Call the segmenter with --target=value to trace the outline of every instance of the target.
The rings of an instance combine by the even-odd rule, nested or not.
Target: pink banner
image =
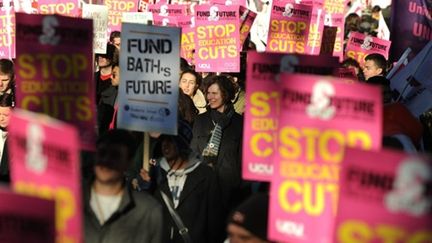
[[[326,17],[325,24],[332,27],[337,27],[336,38],[333,51],[333,56],[335,56],[339,57],[340,62],[342,62],[344,57],[343,53],[344,37],[344,23],[345,19],[344,14],[326,14]]]
[[[213,4],[225,5],[229,6],[230,5],[238,5],[245,6],[247,5],[246,0],[210,0],[209,2]]]
[[[160,3],[156,4],[150,4],[148,8],[149,12],[153,13],[154,18],[157,16],[165,17],[168,16],[182,16],[187,15],[187,5],[181,4],[183,5],[177,4],[163,4]]]
[[[391,41],[384,40],[374,37],[365,35],[361,33],[355,32],[351,32],[345,51],[345,58],[352,58],[358,61],[362,66],[364,63],[364,59],[368,54],[377,53],[382,54],[387,60],[390,49]]]
[[[323,37],[324,21],[324,12],[322,8],[322,1],[318,1],[311,6],[313,6],[311,22],[310,24],[309,31],[306,48],[306,54],[311,55],[319,55],[320,53],[322,37]]]
[[[257,14],[243,6],[240,6],[239,12],[240,16],[240,50],[242,50],[243,45],[249,33]]]
[[[182,28],[181,35],[181,50],[180,54],[182,58],[185,58],[191,65],[193,62],[193,53],[195,49],[195,16],[180,16],[182,17],[177,17],[178,23],[178,25]]]
[[[79,148],[78,147],[78,132],[74,127],[44,116],[19,110],[15,110],[10,120],[8,128],[8,139],[11,158],[11,176],[12,186],[15,192],[26,195],[55,200],[56,204],[56,212],[55,216],[57,237],[57,242],[81,243],[83,238],[82,229],[82,217],[80,175]],[[16,20],[20,19],[19,15]]]
[[[310,56],[304,55],[265,53],[248,52],[247,60],[246,93],[246,100],[244,128],[243,158],[242,175],[244,179],[262,181],[270,181],[274,171],[272,158],[276,148],[278,118],[280,107],[280,90],[278,78],[280,72],[291,73],[311,73],[327,75],[333,74],[339,65],[337,58],[327,56]]]
[[[336,231],[333,242],[349,243],[354,242],[368,242],[372,243],[387,242],[419,242],[426,243],[432,241],[432,222],[431,213],[432,195],[431,191],[432,173],[432,159],[424,157],[416,156],[390,150],[383,150],[379,152],[371,152],[352,149],[347,149],[346,155],[341,174],[341,182],[340,199],[336,224]]]
[[[138,0],[138,12],[147,12],[150,4],[153,1],[147,0]]]
[[[7,190],[5,188],[0,190],[0,221],[2,226],[0,229],[0,242],[15,243],[23,242],[28,243],[55,243],[55,206],[54,201],[41,199],[17,194]]]
[[[124,0],[120,1],[116,0],[104,0],[104,4],[109,7],[108,8],[109,13],[108,20],[108,34],[109,34],[113,31],[120,31],[121,27],[122,15],[123,12],[137,12],[138,10],[138,0]]]
[[[5,6],[0,9],[0,14],[2,17],[0,29],[1,33],[0,34],[0,55],[2,58],[6,58],[11,59],[15,58],[15,22],[15,12],[13,8]]]
[[[269,222],[269,235],[272,240],[288,242],[312,242],[331,243],[338,198],[340,165],[344,158],[344,152],[345,146],[367,149],[379,149],[381,145],[382,131],[382,102],[380,88],[360,83],[348,84],[343,80],[327,76],[321,76],[290,74],[281,74],[281,111],[279,115],[277,148],[273,158],[275,172],[272,177],[271,184]]]
[[[336,77],[343,78],[351,79],[355,81],[358,81],[358,79],[354,68],[338,68],[335,72],[334,76]]]
[[[312,6],[299,4],[287,3],[281,0],[274,0],[273,3],[270,22],[266,51],[270,52],[291,53],[306,53],[306,46],[312,14]]]
[[[324,10],[329,14],[345,14],[345,7],[347,6],[346,1],[347,0],[324,0]]]
[[[162,16],[155,14],[153,14],[153,24],[156,26],[163,26],[176,27],[178,26],[177,17],[171,16]]]
[[[50,15],[54,14],[58,14],[66,16],[75,17],[81,17],[81,10],[79,7],[79,0],[38,0],[38,5],[39,13],[42,14],[46,14]]]
[[[16,21],[17,39],[16,78],[17,82],[16,91],[16,103],[17,107],[28,110],[47,114],[55,118],[74,124],[80,131],[81,149],[92,149],[95,144],[96,131],[95,92],[95,85],[93,81],[92,46],[93,39],[92,20],[50,15],[29,15],[17,13]]]
[[[240,58],[239,51],[240,45],[239,6],[208,5],[199,5],[195,7],[196,15],[196,27],[195,42],[196,48],[194,56],[196,63],[196,71],[201,72],[240,72]]]

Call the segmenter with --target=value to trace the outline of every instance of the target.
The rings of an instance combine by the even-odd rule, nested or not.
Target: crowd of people
[[[85,242],[188,242],[222,242],[227,239],[231,242],[269,242],[267,235],[268,195],[268,184],[243,180],[241,176],[242,156],[243,114],[245,110],[245,51],[242,55],[242,70],[238,73],[199,73],[194,70],[194,66],[181,58],[178,110],[178,135],[151,134],[150,145],[150,170],[142,169],[143,147],[141,134],[116,128],[118,86],[120,82],[119,58],[121,37],[118,31],[111,33],[106,54],[96,54],[95,59],[97,71],[94,78],[96,89],[98,139],[95,153],[83,157],[83,197]],[[415,152],[426,148],[422,144],[424,131],[423,126],[403,104],[396,102],[385,75],[389,68],[388,62],[381,54],[371,54],[366,57],[364,67],[352,59],[344,60],[340,66],[354,68],[358,81],[380,86],[383,94],[383,145],[409,152]],[[0,180],[9,183],[7,139],[8,120],[15,103],[14,96],[15,78],[12,60],[0,59],[0,149]],[[359,30],[361,21],[353,15],[348,15],[347,30]],[[253,43],[244,46],[254,47]]]

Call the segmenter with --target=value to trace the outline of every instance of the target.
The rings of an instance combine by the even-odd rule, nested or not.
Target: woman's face
[[[100,68],[104,68],[109,66],[111,65],[111,61],[105,57],[99,55],[97,59],[97,63]]]
[[[206,97],[208,101],[208,103],[211,109],[215,109],[221,112],[223,112],[224,108],[223,96],[218,84],[214,83],[215,84],[210,85],[207,90],[207,94]]]
[[[196,78],[193,74],[189,73],[184,73],[181,77],[179,86],[185,94],[191,97],[193,96],[198,86],[196,82]]]

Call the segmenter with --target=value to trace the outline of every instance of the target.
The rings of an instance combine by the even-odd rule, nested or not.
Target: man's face
[[[381,75],[383,70],[377,66],[373,60],[367,60],[364,65],[363,72],[366,80],[367,80],[372,77],[376,76]]]
[[[96,160],[96,164],[94,169],[96,178],[99,182],[106,183],[112,183],[117,182],[123,179],[123,171],[126,171],[125,165],[129,164],[128,151],[127,147],[125,145],[107,144],[102,144],[97,147]]]
[[[254,235],[250,232],[243,228],[235,224],[229,224],[227,230],[229,241],[231,243],[264,243],[267,241],[264,241]]]
[[[8,126],[10,118],[11,111],[11,107],[0,107],[0,127],[5,128]]]
[[[9,87],[10,79],[10,75],[6,74],[0,73],[0,92],[5,92]]]
[[[161,147],[162,151],[162,155],[164,156],[167,161],[170,161],[178,158],[178,151],[176,145],[172,139],[173,138],[167,137],[166,137],[162,140]]]

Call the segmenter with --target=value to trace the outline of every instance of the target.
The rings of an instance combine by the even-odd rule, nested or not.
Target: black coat
[[[240,187],[241,181],[241,157],[243,122],[243,117],[235,112],[227,125],[223,130],[217,161],[212,162],[216,170],[221,188],[223,203],[226,210],[230,210],[234,203],[233,198],[236,191]],[[193,131],[193,138],[191,144],[192,150],[199,154],[202,154],[202,152],[207,145],[212,131],[215,126],[213,122],[209,111],[205,112],[205,113],[198,115],[194,122]]]
[[[188,174],[182,191],[180,195],[179,203],[176,210],[182,220],[184,225],[188,228],[189,235],[194,243],[219,242],[223,242],[224,232],[224,225],[225,219],[221,213],[221,209],[220,192],[214,171],[207,165],[201,164]],[[162,190],[171,200],[171,194],[166,177],[167,173],[163,169],[159,168],[159,180],[157,188],[153,193],[163,206],[164,223],[163,242],[168,243],[176,242],[180,243],[184,242],[182,238],[178,232],[178,228],[174,222],[160,193]],[[173,235],[171,240],[171,233]]]
[[[6,138],[2,152],[0,166],[0,182],[4,182],[9,183],[10,181],[9,159],[7,140]]]

